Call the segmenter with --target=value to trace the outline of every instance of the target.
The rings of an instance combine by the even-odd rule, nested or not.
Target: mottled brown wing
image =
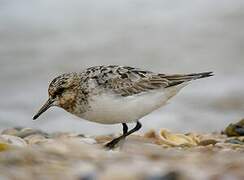
[[[98,66],[87,69],[86,74],[90,76],[90,78],[95,79],[97,82],[98,86],[102,86],[106,88],[110,89],[122,96],[129,96],[151,90],[162,88],[167,88],[178,85],[182,83],[196,79],[212,76],[211,72],[188,74],[183,75],[181,74],[168,75],[162,74],[158,74],[148,71],[143,70],[136,68],[125,66],[109,65],[111,66]]]
[[[179,85],[180,84],[193,80],[207,77],[212,76],[212,72],[197,73],[191,74],[177,74],[171,75],[159,74],[155,74],[151,72],[147,71],[133,70],[135,71],[129,71],[125,73],[121,73],[118,75],[111,78],[106,81],[106,87],[111,89],[115,91],[117,93],[123,96],[129,96],[151,90],[162,88],[167,88]]]
[[[169,81],[165,78],[163,78],[157,75],[149,74],[148,73],[145,77],[141,77],[142,76],[134,74],[132,79],[131,77],[130,79],[130,75],[127,74],[127,75],[120,75],[120,76],[109,79],[106,83],[106,87],[111,89],[122,96],[129,96],[140,93],[164,87],[166,87],[169,85]],[[124,77],[125,77],[126,76],[126,78],[121,78]],[[137,77],[135,76],[139,76],[139,77]]]

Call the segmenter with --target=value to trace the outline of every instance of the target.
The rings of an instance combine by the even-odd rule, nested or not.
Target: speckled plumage
[[[108,124],[123,123],[123,124],[131,122],[137,122],[142,117],[150,113],[154,110],[162,106],[172,97],[178,93],[180,89],[187,85],[189,81],[201,78],[212,76],[212,72],[197,73],[180,75],[180,74],[169,75],[147,71],[136,68],[125,66],[109,65],[111,66],[97,66],[89,68],[79,73],[68,73],[58,76],[50,83],[48,91],[49,95],[49,99],[33,119],[35,119],[42,113],[52,106],[58,106],[75,115],[87,120],[100,123]]]
[[[119,99],[128,99],[129,96],[135,96],[139,97],[138,94],[146,95],[146,93],[152,92],[156,90],[167,91],[166,89],[172,89],[172,96],[176,93],[173,93],[174,88],[181,84],[210,74],[210,73],[191,74],[185,75],[168,75],[146,71],[136,68],[125,66],[117,66],[113,65],[109,66],[97,66],[89,68],[85,70],[80,73],[70,73],[61,75],[55,78],[51,83],[49,87],[49,96],[55,96],[61,94],[65,95],[58,97],[59,101],[56,105],[61,107],[69,112],[78,116],[83,117],[87,119],[93,121],[86,115],[82,113],[92,110],[90,104],[94,101],[94,97],[101,96],[108,93],[115,96]],[[94,120],[101,123],[112,123],[113,119],[109,120]],[[119,107],[113,107],[116,108],[121,108]],[[169,99],[171,96],[169,94]]]

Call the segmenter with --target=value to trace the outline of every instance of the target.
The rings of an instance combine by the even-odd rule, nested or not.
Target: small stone
[[[235,144],[244,145],[244,141],[240,139],[234,138],[236,139],[232,139],[226,140],[226,144],[227,143]]]
[[[227,126],[223,133],[230,137],[233,136],[244,136],[244,119],[243,119],[238,122],[234,124],[232,124],[232,123]]]
[[[160,139],[162,144],[165,144],[173,147],[175,146],[179,146],[188,147],[195,146],[197,145],[199,140],[198,141],[197,137],[193,137],[193,135],[177,134],[172,133],[169,131],[165,129],[161,129],[159,135]]]
[[[22,139],[16,136],[8,135],[1,135],[0,137],[0,141],[6,142],[8,144],[22,147],[26,147],[27,145],[27,143]]]
[[[216,145],[214,144],[218,143],[218,141],[214,139],[206,139],[201,141],[197,144],[201,146]]]
[[[22,138],[24,138],[31,135],[36,134],[41,134],[45,136],[47,136],[47,133],[42,132],[42,131],[30,128],[24,128],[22,129],[15,135]]]
[[[1,134],[10,135],[16,136],[15,135],[20,131],[18,129],[14,128],[8,128],[10,129],[6,129],[1,132]]]
[[[40,134],[35,134],[28,136],[23,139],[30,145],[32,145],[42,143],[46,141],[47,139],[47,138]]]

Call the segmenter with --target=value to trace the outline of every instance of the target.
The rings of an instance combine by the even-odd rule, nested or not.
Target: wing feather
[[[213,76],[212,72],[197,73],[191,74],[173,74],[175,75],[157,74],[152,72],[139,69],[131,67],[124,66],[96,66],[88,69],[89,73],[87,71],[86,74],[90,74],[91,78],[96,79],[99,86],[102,86],[109,89],[122,96],[129,96],[140,93],[161,88],[168,88],[174,86],[193,80],[206,77]]]

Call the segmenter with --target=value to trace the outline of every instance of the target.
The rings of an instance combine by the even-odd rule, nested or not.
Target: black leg
[[[123,127],[123,134],[126,134],[128,131],[128,125],[127,127],[126,123],[122,123]]]
[[[121,140],[125,138],[129,135],[139,130],[142,126],[140,122],[138,120],[137,123],[135,127],[129,131],[125,133],[121,136],[117,138],[114,139],[105,145],[105,147],[110,148],[108,149],[113,149],[117,143]],[[124,125],[123,126],[124,128]]]
[[[124,137],[125,137],[139,130],[142,126],[140,122],[138,120],[137,123],[135,127],[128,132],[126,133]]]

